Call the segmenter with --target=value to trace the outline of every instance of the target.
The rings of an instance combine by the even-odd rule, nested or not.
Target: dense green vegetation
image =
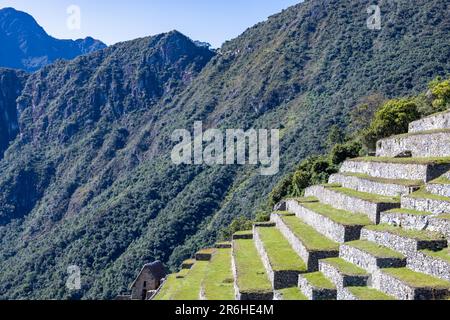
[[[367,119],[376,113],[381,102],[398,97],[418,95],[434,78],[450,74],[450,46],[447,22],[449,7],[444,1],[397,1],[384,3],[384,27],[377,33],[366,28],[366,3],[347,0],[310,0],[282,12],[249,29],[239,37],[226,43],[217,53],[198,47],[178,32],[123,43],[69,62],[60,61],[28,76],[17,100],[19,135],[13,139],[0,162],[0,298],[45,298],[54,299],[109,298],[126,291],[144,263],[160,259],[173,270],[200,248],[215,243],[223,227],[239,216],[244,224],[260,213],[260,220],[267,220],[267,196],[278,182],[283,180],[271,195],[272,204],[286,195],[301,196],[305,186],[326,180],[345,158],[367,152],[364,141],[354,140],[356,133],[368,128]],[[191,129],[196,120],[202,120],[205,127],[281,129],[281,173],[272,177],[262,177],[255,166],[175,166],[170,162],[171,134],[176,129]],[[429,114],[426,109],[442,110],[448,103],[447,86],[434,84],[429,92],[414,100],[420,114]],[[66,290],[67,266],[79,265],[82,271],[82,291]],[[0,108],[5,105],[0,94]],[[328,152],[333,156],[319,156]]]

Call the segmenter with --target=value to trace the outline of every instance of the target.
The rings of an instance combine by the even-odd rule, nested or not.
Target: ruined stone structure
[[[415,122],[410,124],[410,133],[382,140],[378,144],[377,157],[368,157],[348,160],[342,166],[339,173],[332,176],[328,184],[307,188],[304,198],[284,200],[275,207],[270,223],[256,224],[252,230],[235,234],[231,243],[218,244],[216,249],[203,250],[196,255],[197,259],[184,263],[190,268],[180,271],[179,277],[165,283],[155,298],[164,299],[225,299],[258,300],[276,299],[305,300],[373,300],[390,299],[411,300],[446,299],[450,297],[450,252],[448,246],[450,235],[450,110]]]
[[[131,286],[131,300],[146,300],[152,297],[154,293],[160,286],[162,282],[166,275],[163,264],[158,261],[153,263],[145,265]]]

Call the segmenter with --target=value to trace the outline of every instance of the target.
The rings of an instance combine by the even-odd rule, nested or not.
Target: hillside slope
[[[431,79],[450,72],[450,44],[444,41],[450,34],[448,3],[440,1],[396,1],[383,5],[384,26],[381,31],[372,31],[366,28],[366,4],[349,1],[316,0],[297,5],[248,30],[241,36],[225,44],[215,57],[209,50],[195,46],[190,40],[176,32],[117,45],[70,62],[59,62],[30,76],[18,100],[20,134],[0,162],[0,258],[0,298],[110,298],[126,289],[144,262],[159,259],[174,267],[200,247],[215,242],[218,230],[238,215],[253,215],[279,178],[307,155],[322,152],[329,129],[334,124],[345,127],[349,112],[368,96],[375,94],[391,97],[423,90]],[[261,177],[255,167],[223,166],[175,166],[170,163],[171,135],[174,129],[192,129],[195,120],[202,120],[206,128],[282,128],[281,155],[282,164],[279,176]],[[81,266],[83,276],[81,292],[70,292],[65,289],[66,268],[73,264]]]
[[[56,39],[48,35],[42,27],[40,27],[33,17],[23,12],[10,8],[4,8],[0,10],[0,67],[5,67],[19,69],[32,72],[59,59],[64,59],[69,60],[83,54],[87,54],[107,47],[102,42],[89,37],[84,39],[72,40],[62,40]]]

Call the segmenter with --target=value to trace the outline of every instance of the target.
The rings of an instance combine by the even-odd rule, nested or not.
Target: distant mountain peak
[[[35,71],[48,64],[58,59],[72,59],[80,55],[90,53],[107,47],[104,43],[91,37],[75,40],[61,40],[51,37],[37,22],[30,14],[8,7],[0,10],[0,67],[5,67],[25,70],[31,72]]]

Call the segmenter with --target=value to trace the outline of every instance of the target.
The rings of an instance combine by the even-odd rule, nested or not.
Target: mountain
[[[34,18],[28,14],[11,8],[0,9],[0,66],[3,67],[19,69],[32,72],[59,59],[69,60],[83,54],[87,54],[97,50],[103,49],[107,46],[99,41],[89,37],[85,39],[74,40],[62,40],[56,39],[48,35],[42,27],[38,25]]]
[[[160,260],[173,269],[198,249],[214,243],[221,228],[240,215],[251,217],[264,207],[267,195],[283,175],[294,168],[305,156],[324,152],[329,129],[336,124],[348,132],[349,113],[362,102],[375,95],[389,98],[423,91],[431,79],[450,73],[450,43],[441,40],[450,37],[449,4],[440,0],[398,1],[385,3],[382,8],[383,26],[378,32],[367,28],[367,4],[348,0],[310,0],[292,7],[247,30],[239,37],[226,43],[215,53],[177,32],[125,42],[69,61],[59,61],[28,76],[16,100],[19,134],[11,140],[0,164],[0,298],[110,298],[126,290],[145,262]],[[195,121],[203,121],[204,128],[252,128],[281,129],[280,174],[264,178],[256,166],[239,166],[173,165],[169,156],[175,143],[170,138],[175,129],[192,130]],[[80,266],[82,274],[82,290],[68,291],[65,285],[69,265]]]
[[[17,115],[16,100],[23,89],[26,78],[26,74],[23,72],[7,69],[0,69],[0,159],[2,158],[3,152],[7,149],[9,142],[15,138],[19,132],[19,129]]]

